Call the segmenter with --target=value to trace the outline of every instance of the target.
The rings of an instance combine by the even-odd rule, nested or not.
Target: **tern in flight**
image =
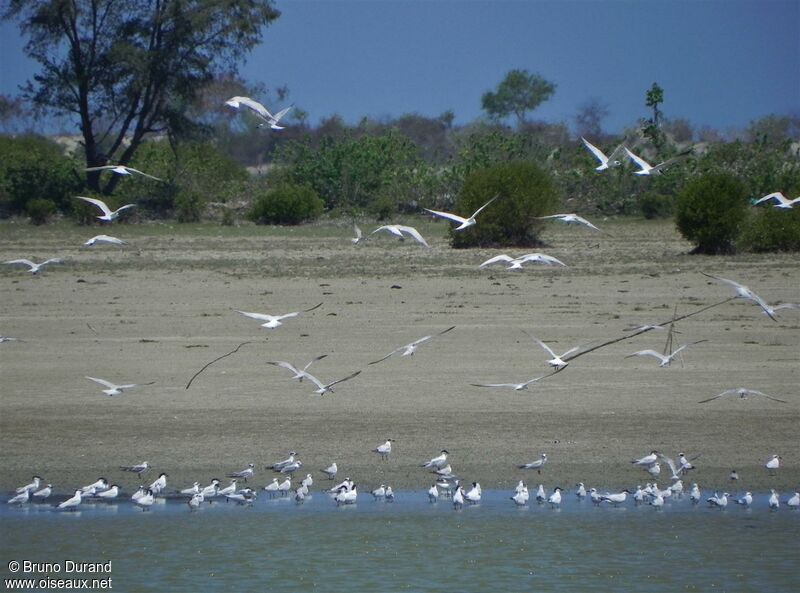
[[[460,224],[453,230],[460,231],[476,224],[476,216],[485,208],[499,197],[497,195],[491,199],[479,208],[468,218],[464,218],[455,214],[423,208],[425,210],[433,215],[448,219]]]
[[[119,218],[120,213],[128,209],[135,207],[135,204],[127,204],[113,211],[108,207],[106,203],[98,199],[80,196],[76,196],[76,198],[97,206],[104,214],[96,217],[100,220],[108,222],[112,222]]]
[[[163,181],[164,180],[143,172],[137,169],[123,165],[104,165],[106,166],[101,166],[85,168],[85,171],[89,172],[96,171],[109,171],[121,175],[129,175],[138,174],[151,179],[159,181]]]
[[[321,396],[328,392],[334,393],[333,387],[338,384],[353,378],[360,374],[363,371],[359,370],[345,377],[326,384],[325,384],[317,378],[307,372],[305,376],[319,388],[313,393]]]
[[[702,272],[706,276],[729,285],[735,289],[737,298],[742,298],[753,302],[759,305],[762,309],[773,321],[777,321],[774,315],[775,313],[774,309],[767,304],[762,298],[751,290],[746,286],[734,281]]]
[[[579,346],[574,347],[560,355],[556,355],[554,351],[546,344],[537,338],[532,336],[530,337],[554,358],[546,362],[558,370],[562,369],[568,365],[567,361],[563,360],[563,358],[579,350]]]
[[[419,345],[435,337],[445,334],[456,327],[452,326],[436,334],[425,336],[413,342],[400,347],[394,350],[382,358],[368,363],[370,365],[379,363],[396,354],[401,353],[401,356],[407,356],[414,355]]]
[[[678,354],[688,346],[688,344],[683,344],[669,355],[665,355],[651,349],[642,350],[628,355],[624,358],[628,358],[636,356],[650,356],[659,360],[659,367],[665,367],[669,366],[673,359]]]
[[[267,361],[268,364],[284,368],[293,373],[292,379],[297,379],[302,382],[307,373],[306,372],[309,367],[314,363],[328,356],[327,353],[314,358],[301,369],[299,369],[290,363],[283,361]]]
[[[602,171],[614,167],[620,166],[623,162],[620,160],[624,147],[622,144],[618,145],[611,154],[610,156],[606,156],[601,150],[582,137],[581,139],[584,144],[597,159],[600,163],[600,165],[594,169],[597,171]]]
[[[419,232],[414,227],[396,224],[382,226],[372,231],[371,235],[383,231],[388,232],[398,237],[400,241],[404,241],[407,235],[426,247],[430,247],[429,245]]]
[[[574,213],[570,213],[566,214],[556,214],[536,218],[543,220],[548,219],[555,219],[567,224],[580,224],[601,232],[604,232],[586,219]]]
[[[312,311],[322,305],[320,302],[319,304],[309,309],[303,311],[293,312],[281,315],[274,315],[248,312],[237,310],[235,311],[245,316],[264,322],[260,326],[269,329],[274,329],[282,325],[282,320],[295,317],[302,313]]]
[[[781,192],[773,192],[753,202],[753,206],[773,199],[777,202],[773,204],[775,208],[788,209],[792,209],[795,203],[800,203],[800,197],[790,200],[784,196]]]
[[[508,388],[513,389],[517,391],[527,390],[530,384],[538,381],[545,376],[540,376],[521,383],[503,383],[481,384],[470,384],[475,387],[494,388]]]
[[[268,111],[265,106],[251,98],[242,96],[235,96],[225,102],[225,104],[238,110],[243,106],[248,108],[259,117],[262,121],[259,126],[269,125],[272,129],[279,130],[285,129],[278,125],[280,119],[294,106],[292,105],[274,114]]]
[[[645,161],[645,160],[631,152],[629,149],[625,148],[625,151],[628,156],[640,169],[634,173],[637,175],[644,176],[663,174],[663,169],[667,168],[689,155],[691,151],[686,151],[673,158],[667,160],[656,165],[651,165]]]
[[[63,260],[59,258],[51,258],[37,264],[27,259],[16,259],[3,262],[4,264],[13,265],[21,264],[29,267],[28,271],[32,274],[35,275],[41,271],[43,267],[50,264],[63,263]]]
[[[82,244],[85,246],[93,246],[98,243],[106,243],[120,245],[126,245],[126,242],[118,238],[109,235],[101,234],[93,237]]]
[[[522,269],[523,263],[532,262],[543,264],[548,266],[555,265],[566,267],[566,264],[554,257],[540,253],[532,253],[513,258],[505,254],[498,255],[487,260],[480,264],[478,268],[482,268],[500,262],[508,264],[507,270],[511,270]]]
[[[726,390],[716,396],[697,402],[700,403],[705,403],[724,397],[731,395],[737,396],[741,399],[746,399],[750,396],[762,396],[774,401],[783,403],[787,403],[786,401],[766,394],[760,391],[741,387]]]
[[[146,385],[151,385],[155,382],[150,382],[142,384],[115,384],[103,379],[86,376],[85,378],[104,386],[108,389],[102,389],[103,393],[109,396],[119,395],[123,393],[124,390],[132,389],[139,386]]]

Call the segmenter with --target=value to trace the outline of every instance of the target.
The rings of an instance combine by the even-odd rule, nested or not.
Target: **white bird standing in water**
[[[106,203],[99,199],[80,196],[76,196],[76,198],[91,204],[102,210],[103,214],[97,217],[99,220],[111,223],[119,218],[120,213],[136,206],[135,204],[130,204],[124,205],[116,210],[112,211],[107,205]]]
[[[464,218],[458,215],[447,212],[439,211],[423,208],[423,209],[432,214],[455,222],[459,224],[454,230],[457,231],[463,230],[476,224],[476,216],[485,208],[499,197],[495,196],[478,209],[468,218]]]
[[[32,496],[39,500],[44,500],[48,498],[52,493],[52,484],[48,484],[43,488],[34,492],[33,492]]]
[[[775,511],[779,509],[780,503],[779,497],[777,493],[774,489],[771,489],[771,494],[769,498],[768,503],[770,511]]]
[[[561,492],[563,490],[559,487],[555,487],[553,493],[548,497],[548,501],[553,509],[561,506],[560,505],[562,500]]]
[[[728,503],[728,499],[729,493],[726,492],[721,496],[715,493],[712,497],[708,498],[707,501],[712,507],[716,507],[722,509],[726,508]]]
[[[39,274],[44,266],[51,264],[63,263],[64,260],[60,258],[50,258],[38,264],[28,259],[16,259],[3,262],[4,264],[13,265],[21,264],[27,266],[30,273],[34,275]]]
[[[740,498],[735,500],[736,504],[741,505],[747,508],[751,505],[753,500],[752,493],[748,491],[744,496]]]
[[[26,491],[34,491],[38,489],[40,485],[42,478],[38,476],[33,476],[32,482],[21,487],[17,488],[15,492],[19,494]]]
[[[517,489],[514,494],[514,495],[510,497],[518,506],[524,506],[528,503],[529,497],[529,492],[527,488],[523,486],[522,489]]]
[[[429,502],[434,503],[432,502],[437,502],[439,497],[439,493],[436,484],[433,484],[430,489],[429,487],[428,494]]]
[[[30,499],[30,490],[27,489],[22,492],[16,495],[7,501],[7,504],[16,504],[20,505],[28,503]]]
[[[481,500],[482,494],[482,490],[480,484],[474,481],[471,489],[464,494],[464,499],[468,502],[473,504],[477,504]]]
[[[82,494],[80,490],[76,490],[73,496],[70,498],[57,505],[57,509],[63,509],[74,510],[81,504],[82,500]]]
[[[797,510],[800,506],[800,492],[795,492],[792,497],[787,500],[787,506],[792,510]]]

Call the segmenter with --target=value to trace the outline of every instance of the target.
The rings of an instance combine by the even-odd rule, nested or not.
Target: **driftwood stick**
[[[194,379],[209,367],[220,360],[237,352],[243,345],[255,343],[251,341],[247,341],[239,344],[235,349],[211,361],[204,366],[196,373],[192,377],[188,382],[185,388],[187,391],[194,380]]]

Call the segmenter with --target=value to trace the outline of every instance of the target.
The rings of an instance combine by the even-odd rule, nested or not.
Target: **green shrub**
[[[746,188],[738,178],[728,173],[708,173],[692,179],[678,195],[676,206],[676,226],[684,237],[696,245],[693,252],[711,254],[731,253],[735,250],[734,246],[747,217],[748,202]]]
[[[80,165],[70,158],[63,155],[61,148],[53,142],[44,138],[35,136],[25,136],[16,138],[0,137],[0,183],[2,187],[0,194],[0,216],[18,215],[27,212],[26,205],[33,200],[49,200],[62,210],[69,209],[70,200],[83,186],[82,178],[76,170]]]
[[[179,223],[196,222],[201,219],[205,205],[205,201],[200,193],[189,190],[184,190],[177,194],[174,204],[175,214],[176,218]]]
[[[26,212],[30,218],[30,222],[35,225],[42,225],[47,223],[57,210],[55,202],[51,200],[38,198],[27,201],[26,208]]]
[[[770,208],[759,209],[751,216],[746,227],[743,231],[740,245],[746,250],[757,252],[800,251],[800,209],[796,208],[789,210]]]
[[[323,213],[324,203],[311,188],[299,185],[286,184],[270,190],[256,197],[248,216],[252,220],[258,224],[298,224],[304,221],[316,219]]]
[[[671,196],[653,192],[647,192],[642,195],[639,200],[639,207],[645,219],[669,218],[673,215],[674,207],[674,201]]]
[[[451,211],[467,217],[496,195],[496,200],[479,214],[477,224],[462,231],[450,229],[451,245],[457,248],[480,246],[534,246],[539,244],[538,232],[543,223],[535,217],[551,214],[558,203],[555,189],[550,174],[534,163],[518,161],[498,164],[474,172],[467,177],[456,203]]]

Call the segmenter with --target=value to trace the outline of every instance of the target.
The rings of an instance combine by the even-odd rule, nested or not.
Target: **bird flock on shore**
[[[281,475],[261,489],[240,485],[254,479],[255,463],[228,475],[229,485],[216,478],[204,487],[200,481],[178,491],[167,490],[168,473],[162,473],[149,485],[143,484],[128,498],[146,511],[160,498],[185,499],[191,511],[196,510],[205,502],[220,500],[253,505],[260,491],[271,497],[292,495],[299,505],[310,496],[314,482],[312,473],[307,473],[297,486],[292,478],[304,465],[292,451],[287,459],[270,465],[268,469]],[[579,499],[587,498],[597,505],[605,503],[617,506],[631,498],[635,504],[648,503],[658,509],[670,500],[684,497],[683,476],[696,468],[682,452],[676,462],[661,453],[654,451],[632,463],[645,469],[654,481],[636,489],[602,493],[578,483],[574,494]],[[650,331],[667,328],[672,336],[677,318],[662,323],[642,326],[620,338],[590,347],[578,345],[559,355],[537,336],[530,339],[550,356],[544,363],[552,369],[549,373],[518,382],[496,383],[470,383],[476,387],[525,391],[532,385],[564,371],[573,360],[599,348]],[[478,481],[465,488],[459,475],[453,472],[448,451],[444,448],[440,454],[420,465],[436,477],[426,495],[432,503],[446,497],[457,508],[481,502],[482,490]],[[122,501],[124,494],[119,484],[100,478],[93,483],[75,489],[73,495],[57,504],[58,509],[74,511],[87,501]],[[599,161],[598,171],[620,166],[624,155],[639,167],[636,175],[658,175],[687,155],[651,165],[621,145],[608,156],[584,139],[585,145]],[[363,370],[355,370],[341,378],[327,382],[310,373],[308,368],[329,355],[323,354],[313,358],[302,367],[286,361],[266,361],[270,365],[290,371],[292,380],[307,381],[315,386],[314,395],[323,396],[334,391],[334,387],[359,376]],[[793,303],[771,304],[740,282],[705,273],[713,281],[732,287],[736,298],[751,302],[774,322],[779,310],[800,308]],[[504,264],[507,270],[521,270],[526,262],[565,268],[565,262],[543,253],[531,253],[518,256],[499,254],[481,263],[481,269],[497,264]],[[20,505],[47,500],[54,496],[53,486],[35,475],[32,482],[17,489],[7,504]],[[387,223],[365,236],[355,224],[352,245],[357,246],[378,233],[388,233],[402,240],[410,238],[428,249],[430,245],[414,227]],[[237,109],[246,107],[260,118],[261,125],[280,131],[280,121],[292,106],[273,114],[258,102],[246,97],[233,97],[225,104]],[[258,321],[265,330],[278,330],[285,321],[316,309],[321,304],[303,311],[273,314],[233,310],[243,316]],[[457,223],[455,231],[462,232],[479,223],[478,215],[501,197],[496,195],[467,217],[444,211],[423,209],[433,216]],[[394,356],[405,357],[414,355],[420,346],[457,328],[453,325],[410,342],[367,364],[376,365]],[[358,499],[358,486],[348,475],[341,483],[322,489],[339,505],[353,504]],[[653,357],[661,367],[667,367],[689,347],[705,341],[700,339],[663,352],[644,348],[625,357]],[[742,399],[759,396],[783,404],[785,400],[748,387],[736,387],[697,402],[703,404],[731,396]],[[98,208],[103,213],[96,219],[110,225],[136,204],[128,204],[112,211],[102,200],[80,196],[76,198]],[[116,384],[106,379],[86,376],[89,380],[106,388],[101,391],[108,396],[118,396],[128,390],[154,384],[150,382]],[[535,494],[535,502],[556,508],[561,505],[567,490],[558,485],[548,493],[540,483]],[[583,217],[572,213],[547,215],[539,218],[583,226],[594,231],[604,232]],[[138,174],[156,181],[161,179],[124,165],[106,165],[85,170],[127,175]],[[37,264],[27,258],[2,262],[11,265],[26,265],[30,274],[39,274],[46,265],[65,263],[61,258],[52,258]],[[774,200],[776,208],[789,209],[800,199],[788,200],[779,191],[757,200],[756,204]],[[368,492],[373,499],[391,502],[396,496],[390,485],[381,484]],[[370,451],[382,462],[389,463],[394,439],[390,438]],[[529,499],[528,487],[521,479],[510,498],[516,505],[525,506]],[[122,247],[127,242],[101,233],[83,243],[88,247],[104,243]],[[549,459],[543,452],[537,460],[516,465],[521,470],[535,470],[540,474]],[[716,493],[705,499],[711,507],[726,508],[731,493]],[[120,470],[141,476],[151,470],[150,463],[145,462],[132,466],[120,466]],[[669,467],[671,485],[662,491],[656,482],[662,471],[662,463]],[[781,466],[781,457],[776,454],[762,465],[768,472],[776,472]],[[332,482],[339,470],[335,462],[318,471]],[[694,482],[687,491],[693,504],[703,501],[699,488]],[[772,489],[768,502],[770,510],[777,510],[781,503],[778,494]],[[784,502],[789,508],[796,509],[800,506],[800,495],[796,492]],[[753,493],[747,492],[734,503],[747,507],[753,504]],[[0,335],[0,343],[21,340]]]

